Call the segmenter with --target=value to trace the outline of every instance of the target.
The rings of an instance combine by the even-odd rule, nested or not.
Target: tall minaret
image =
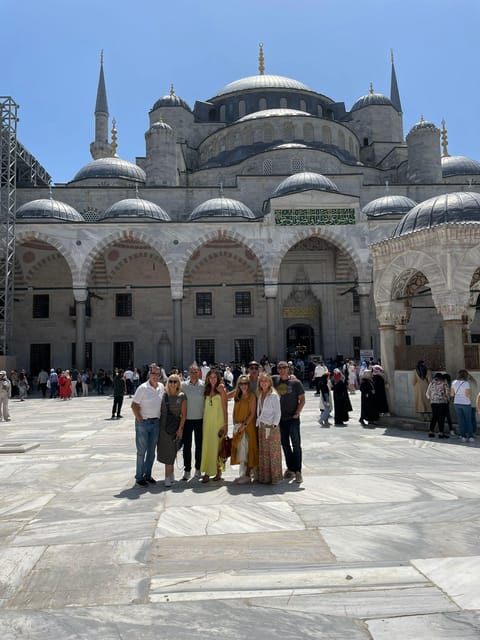
[[[393,105],[398,112],[402,114],[402,110],[400,98],[397,81],[394,62],[394,57],[393,50],[391,50],[391,82],[390,99]]]
[[[111,157],[113,154],[112,146],[108,141],[108,123],[109,115],[103,67],[103,49],[101,53],[100,70],[95,109],[95,141],[91,143],[90,150],[92,157],[96,159],[107,157]]]

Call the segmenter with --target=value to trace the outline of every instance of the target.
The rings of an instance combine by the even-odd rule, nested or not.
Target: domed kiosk
[[[300,172],[290,176],[282,181],[274,190],[271,197],[273,198],[299,192],[313,190],[324,191],[338,193],[338,188],[333,181],[321,174],[313,172]]]
[[[89,163],[79,170],[71,182],[76,182],[86,180],[100,180],[117,179],[131,181],[139,183],[145,183],[146,179],[146,174],[138,165],[122,159],[116,156],[111,157],[100,158]]]

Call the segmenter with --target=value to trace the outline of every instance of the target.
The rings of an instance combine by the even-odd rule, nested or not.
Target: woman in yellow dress
[[[256,395],[250,391],[250,383],[249,376],[243,375],[238,377],[234,398],[233,421],[234,425],[231,460],[231,465],[240,464],[240,476],[234,480],[240,484],[246,484],[251,482],[251,474],[254,469],[258,467],[258,440],[256,424]]]
[[[226,392],[220,372],[215,370],[210,370],[206,376],[204,396],[203,433],[201,462],[200,469],[203,474],[202,481],[204,483],[208,482],[211,475],[215,481],[221,480],[223,463],[219,458],[219,447],[222,437],[227,435],[228,431],[227,398]]]

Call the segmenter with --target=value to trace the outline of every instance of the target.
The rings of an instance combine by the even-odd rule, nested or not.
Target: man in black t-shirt
[[[280,396],[281,412],[280,428],[281,434],[281,441],[287,467],[284,475],[286,479],[294,478],[297,483],[303,482],[301,470],[302,464],[302,455],[300,431],[300,415],[305,403],[305,392],[302,383],[294,377],[290,376],[288,362],[280,361],[277,366],[279,375],[272,376],[274,386]]]

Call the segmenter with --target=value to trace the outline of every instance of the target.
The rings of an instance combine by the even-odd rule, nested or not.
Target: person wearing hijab
[[[349,396],[347,383],[345,381],[345,377],[337,367],[333,374],[333,388],[334,410],[334,421],[335,425],[342,425],[349,420],[348,412],[352,411],[352,407]]]
[[[412,380],[414,395],[415,408],[416,412],[421,414],[423,419],[427,420],[428,416],[431,412],[431,406],[426,394],[427,389],[431,381],[431,376],[425,364],[424,360],[419,360],[413,373]]]
[[[366,421],[367,421],[369,427],[372,423],[374,426],[379,419],[379,413],[376,393],[373,378],[372,370],[366,369],[362,377],[360,385],[361,399],[361,410],[359,422],[363,426],[367,426]]]

